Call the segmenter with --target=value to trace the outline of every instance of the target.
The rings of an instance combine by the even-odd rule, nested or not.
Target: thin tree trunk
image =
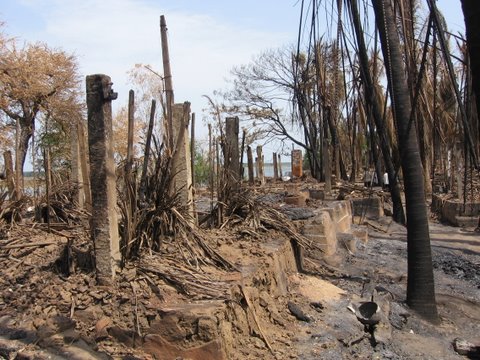
[[[51,177],[51,172],[50,151],[48,147],[44,150],[44,161],[45,179],[45,183],[46,195],[45,193],[46,201],[46,206],[45,219],[47,223],[47,227],[49,234],[51,231],[50,206],[50,199]]]
[[[144,158],[141,177],[140,188],[140,201],[144,201],[145,198],[147,173],[150,154],[152,136],[155,116],[156,106],[156,100],[152,99],[150,112],[150,116],[145,147],[144,154]],[[192,173],[194,172],[192,167]]]
[[[351,117],[352,117],[352,143],[351,150],[352,162],[351,169],[350,182],[355,183],[356,179],[357,169],[356,170],[357,164],[357,154],[356,150],[357,146],[356,147],[357,139],[357,117],[356,104],[353,109]]]
[[[160,18],[161,41],[162,47],[162,54],[164,74],[164,78],[166,99],[167,121],[167,132],[168,146],[171,154],[173,151],[174,142],[173,138],[173,115],[172,110],[174,102],[174,97],[172,77],[170,63],[166,21],[164,14]]]
[[[404,178],[407,213],[408,280],[407,285],[407,302],[411,308],[427,319],[433,322],[439,322],[435,298],[433,271],[427,211],[425,200],[423,172],[417,138],[416,127],[410,123],[411,106],[408,88],[404,70],[403,58],[400,48],[400,43],[390,0],[372,0],[376,21],[380,36],[390,90],[394,117],[396,122],[401,152],[401,162]]]
[[[249,185],[253,186],[255,181],[254,171],[253,156],[252,150],[250,146],[247,146],[247,153],[248,173],[248,177]]]
[[[449,76],[455,95],[463,126],[465,130],[464,133],[465,134],[464,139],[467,143],[474,167],[478,169],[480,168],[472,137],[471,129],[470,129],[464,104],[462,100],[460,91],[456,79],[455,72],[448,49],[447,43],[444,32],[443,24],[440,20],[438,10],[434,0],[428,0],[428,5],[435,25],[438,31],[438,39],[444,55],[445,62],[447,66]],[[463,10],[471,10],[470,16],[474,14],[478,15],[478,1],[476,4]],[[472,69],[479,64],[476,63],[472,63]],[[467,2],[462,2],[462,6],[464,4],[468,6]],[[478,48],[473,50],[475,51],[479,49]],[[474,21],[478,21],[476,18]]]
[[[125,174],[128,179],[130,177],[133,165],[134,152],[134,123],[135,103],[135,99],[134,90],[129,90],[128,113],[128,120],[127,143],[127,154],[125,166]]]
[[[23,196],[24,186],[24,166],[28,152],[29,142],[33,135],[34,120],[26,120],[18,119],[16,131],[17,131],[15,171],[16,173],[16,183],[17,189],[16,193],[17,199],[21,198]]]
[[[386,134],[385,121],[381,114],[379,96],[374,86],[371,73],[368,64],[368,56],[362,29],[356,0],[350,0],[352,18],[356,36],[358,48],[361,74],[365,91],[365,102],[371,107],[378,135],[386,169],[388,175],[393,206],[393,219],[400,224],[405,224],[405,217],[399,185],[397,181],[397,177],[395,173],[395,169],[391,154],[391,147]]]
[[[4,152],[5,179],[6,178],[9,197],[10,200],[14,200],[15,192],[15,184],[13,166],[12,156],[11,151],[8,150]]]

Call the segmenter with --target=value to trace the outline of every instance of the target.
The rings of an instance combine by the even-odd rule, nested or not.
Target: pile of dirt
[[[81,225],[53,224],[49,233],[47,225],[26,222],[3,229],[0,241],[0,357],[21,359],[58,359],[67,358],[86,359],[173,359],[177,358],[242,359],[415,359],[462,359],[460,346],[470,349],[463,353],[473,358],[480,341],[478,334],[480,303],[478,292],[480,239],[468,235],[468,244],[464,241],[465,235],[436,223],[431,230],[438,305],[442,322],[440,326],[427,323],[411,312],[405,304],[406,284],[406,229],[385,217],[365,222],[370,238],[369,243],[359,243],[354,252],[342,247],[338,249],[339,264],[334,266],[318,257],[309,257],[308,247],[304,248],[305,273],[299,274],[292,243],[305,241],[296,232],[303,220],[291,220],[293,215],[308,214],[328,200],[307,199],[304,205],[289,206],[283,202],[287,194],[315,188],[313,184],[287,188],[277,184],[272,188],[258,191],[267,207],[254,216],[233,217],[220,229],[202,230],[202,238],[208,248],[231,265],[231,269],[222,268],[193,255],[190,249],[178,239],[166,237],[159,252],[145,251],[136,259],[127,263],[109,286],[98,286],[94,279],[92,249],[87,227]],[[380,305],[382,316],[376,326],[361,323],[358,308],[372,299]],[[266,220],[261,217],[279,212],[291,216]],[[351,196],[360,197],[360,191],[352,190]]]
[[[224,354],[227,346],[231,352],[229,358],[268,358],[278,353],[294,357],[295,350],[281,349],[294,334],[294,330],[285,328],[293,318],[287,309],[288,293],[276,293],[278,285],[274,279],[276,275],[268,267],[276,266],[269,259],[275,251],[271,246],[272,237],[290,249],[290,237],[271,229],[260,228],[254,231],[244,224],[208,231],[207,245],[237,266],[240,271],[226,271],[201,261],[190,264],[180,259],[184,250],[175,239],[165,240],[161,252],[145,252],[137,259],[127,263],[109,286],[97,286],[93,270],[92,248],[87,228],[54,223],[49,231],[46,225],[24,223],[11,226],[0,240],[0,265],[3,270],[0,282],[0,355],[10,358],[21,355],[25,359],[69,358],[74,354],[79,359],[115,358],[134,359],[167,359],[183,354],[186,358],[210,354],[208,358],[216,359],[215,354]],[[264,262],[268,266],[259,275],[249,272]]]

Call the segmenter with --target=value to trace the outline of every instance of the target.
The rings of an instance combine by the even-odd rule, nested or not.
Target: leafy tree
[[[203,147],[197,143],[195,144],[194,161],[194,165],[195,179],[196,185],[204,185],[208,183],[210,175],[210,164],[208,156],[208,151]]]
[[[115,161],[118,163],[126,159],[127,155],[128,139],[128,111],[127,107],[123,106],[114,113],[112,120],[114,153]],[[145,122],[136,114],[134,124],[134,136],[133,140],[134,144],[138,144],[143,133],[144,133],[146,126]],[[139,148],[134,146],[134,157],[141,152]]]
[[[15,128],[8,117],[3,113],[0,112],[0,146],[4,151],[9,150],[13,152],[15,143]],[[12,40],[6,37],[1,30],[3,26],[3,22],[0,22],[0,56],[3,55],[3,52],[6,47]],[[3,160],[3,156],[0,156],[0,159]],[[0,102],[2,99],[0,96]]]
[[[79,118],[82,110],[80,98],[80,83],[77,71],[77,65],[75,57],[62,50],[51,48],[43,43],[26,44],[20,47],[14,40],[7,41],[3,40],[0,44],[0,109],[8,118],[7,124],[12,126],[18,122],[20,129],[18,151],[21,157],[20,171],[23,177],[23,169],[30,141],[34,133],[37,120],[41,117],[48,117],[49,121],[66,123]]]

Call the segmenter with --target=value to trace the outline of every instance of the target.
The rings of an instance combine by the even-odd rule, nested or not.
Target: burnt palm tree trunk
[[[408,305],[428,320],[435,322],[439,320],[435,300],[434,281],[427,211],[425,197],[423,171],[417,138],[416,126],[410,122],[411,104],[405,73],[405,67],[400,49],[400,41],[390,0],[372,0],[377,26],[379,31],[390,91],[394,118],[396,122],[399,142],[401,151],[401,165],[403,170],[407,213],[408,268],[407,301]]]
[[[477,115],[477,121],[480,121],[480,22],[477,20],[480,15],[480,8],[478,5],[478,0],[461,0],[462,8],[464,14],[466,33],[467,45],[470,61],[470,66],[472,77],[472,85],[475,96]],[[480,229],[480,219],[479,217],[478,229]],[[480,136],[480,134],[474,134],[474,136]]]

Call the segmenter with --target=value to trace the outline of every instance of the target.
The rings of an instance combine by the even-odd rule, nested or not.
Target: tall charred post
[[[112,110],[111,101],[117,98],[117,93],[113,92],[111,78],[102,74],[86,76],[86,86],[88,117],[88,139],[90,158],[90,178],[92,197],[91,236],[94,244],[95,252],[96,276],[99,284],[110,284],[120,263],[121,257],[119,245],[118,223],[116,209],[117,200],[115,170],[113,151]]]

